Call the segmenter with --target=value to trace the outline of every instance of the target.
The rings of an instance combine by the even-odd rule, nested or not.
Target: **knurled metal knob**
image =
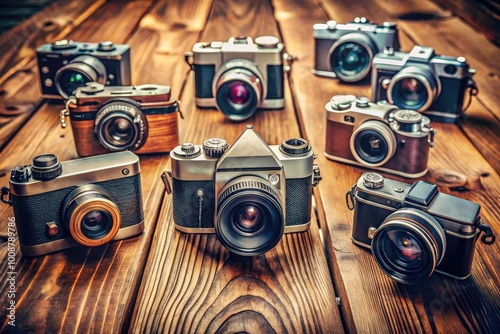
[[[212,138],[207,140],[206,140],[203,145],[203,149],[206,156],[217,158],[221,156],[227,150],[229,146],[226,140],[218,138]]]
[[[367,172],[362,175],[363,180],[363,184],[368,188],[373,189],[377,189],[383,187],[384,183],[384,178],[382,175],[375,173],[371,172]]]
[[[45,181],[53,179],[61,175],[62,171],[62,166],[54,154],[43,154],[34,157],[32,163],[31,172],[33,178],[38,180]]]

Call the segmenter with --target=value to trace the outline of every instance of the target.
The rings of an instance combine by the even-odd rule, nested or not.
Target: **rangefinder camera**
[[[395,23],[385,22],[381,25],[375,24],[370,22],[364,18],[357,18],[352,22],[341,24],[334,21],[329,21],[325,23],[318,23],[313,26],[314,31],[315,49],[315,65],[312,72],[320,76],[331,77],[336,77],[345,82],[357,82],[368,76],[371,70],[371,63],[374,56],[388,46],[398,51],[400,47],[398,36],[398,30]]]
[[[450,123],[459,121],[462,114],[465,93],[469,88],[472,96],[477,94],[477,87],[472,77],[476,71],[470,68],[464,57],[455,57],[436,55],[433,48],[421,46],[415,46],[409,53],[399,52],[389,49],[379,53],[373,58],[372,95],[372,101],[388,100],[392,104],[404,109],[410,109],[423,112],[433,120]]]
[[[42,96],[45,98],[66,99],[73,94],[77,87],[85,86],[87,82],[97,82],[112,86],[131,85],[130,56],[130,45],[114,44],[108,40],[98,43],[90,43],[74,42],[70,40],[60,40],[50,44],[44,44],[36,49]]]
[[[91,247],[103,245],[113,240],[120,240],[140,234],[144,228],[139,158],[131,152],[118,152],[104,155],[61,162],[52,154],[43,154],[34,157],[31,165],[17,166],[11,171],[10,188],[3,187],[1,201],[12,205],[22,254],[29,256],[38,256],[80,245]]]
[[[203,145],[184,144],[175,148],[170,154],[171,160],[171,175],[172,184],[168,183],[167,192],[172,192],[174,224],[177,230],[187,233],[215,233],[218,239],[229,251],[244,256],[252,256],[266,252],[276,245],[284,233],[305,231],[309,228],[311,217],[311,205],[312,187],[319,183],[321,178],[318,166],[313,163],[315,156],[308,142],[301,138],[286,139],[281,145],[268,146],[250,124],[230,148],[225,140],[214,138],[206,140]]]
[[[369,172],[363,174],[358,181],[348,193],[348,205],[354,212],[352,239],[355,244],[370,249],[379,267],[391,278],[401,283],[410,284],[417,283],[430,276],[434,271],[458,279],[465,279],[470,275],[476,241],[483,231],[481,242],[490,245],[494,243],[495,237],[491,228],[480,221],[480,205],[458,197],[439,192],[436,185],[425,181],[419,181],[409,184],[385,178],[375,173]]]
[[[216,107],[228,118],[234,121],[242,121],[253,115],[257,108],[270,109],[284,108],[284,57],[286,57],[283,44],[275,36],[261,36],[254,39],[247,37],[232,37],[226,42],[215,41],[210,43],[204,42],[196,43],[190,53],[185,53],[186,61],[194,71],[195,77],[195,100],[198,107]]]
[[[386,102],[372,103],[365,97],[357,98],[351,95],[335,95],[326,105],[326,133],[325,156],[330,159],[341,162],[373,169],[411,178],[422,177],[427,171],[427,166],[430,147],[434,145],[435,130],[431,127],[429,118],[413,110],[402,110]]]
[[[178,122],[177,118],[178,102],[170,97],[171,87],[151,84],[135,86],[107,86],[97,83],[90,83],[85,86],[77,88],[74,95],[66,102],[66,109],[61,116],[62,125],[65,126],[64,114],[69,114],[72,129],[77,152],[82,157],[118,151],[129,150],[139,154],[168,152],[178,144]]]

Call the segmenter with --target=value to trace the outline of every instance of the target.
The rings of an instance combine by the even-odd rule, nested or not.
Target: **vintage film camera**
[[[144,228],[139,158],[131,152],[118,152],[98,156],[61,162],[52,153],[35,156],[31,165],[15,167],[11,173],[10,188],[2,187],[2,202],[12,205],[22,253],[28,256],[38,256],[79,245],[92,247],[102,245],[114,240],[120,240],[140,234]]]
[[[472,77],[476,71],[470,68],[464,57],[437,56],[431,47],[416,46],[408,53],[395,51],[391,49],[387,49],[377,54],[373,59],[372,92],[372,102],[386,100],[402,109],[410,109],[423,112],[433,120],[450,123],[459,121],[462,114],[465,92],[470,89],[471,97],[477,94],[478,90]]]
[[[274,247],[281,238],[283,233],[306,231],[309,227],[311,216],[312,187],[318,184],[321,178],[318,166],[313,163],[315,156],[308,142],[301,138],[286,139],[281,145],[268,146],[250,124],[232,146],[228,148],[227,141],[220,139],[210,139],[205,141],[203,145],[184,144],[175,148],[170,154],[172,167],[171,175],[172,185],[166,182],[168,192],[173,194],[173,209],[175,228],[186,233],[215,233],[222,244],[231,252],[244,256],[251,256],[263,253]],[[170,179],[163,175],[165,182]]]
[[[117,151],[130,150],[139,154],[168,152],[178,144],[178,122],[177,118],[178,102],[170,97],[170,86],[153,85],[153,84],[134,86],[107,86],[97,83],[90,83],[85,86],[77,88],[74,95],[68,99],[65,110],[61,111],[61,124],[65,128],[65,121],[64,116],[69,114],[75,143],[78,154],[83,157]]]
[[[259,36],[254,41],[249,37],[232,37],[226,42],[206,42],[196,43],[193,47],[192,52],[186,53],[186,61],[195,72],[195,100],[198,107],[217,107],[228,118],[235,121],[241,121],[250,118],[257,108],[272,109],[284,108],[284,60],[289,60],[288,56],[284,51],[284,45],[275,36]]]
[[[365,97],[357,98],[351,95],[336,95],[325,105],[327,122],[326,132],[325,156],[330,159],[341,162],[370,168],[406,177],[413,178],[423,176],[427,171],[427,166],[429,150],[433,145],[435,130],[430,127],[428,118],[413,110],[401,110],[396,107],[385,102],[372,103]]]
[[[395,50],[399,50],[398,30],[395,23],[385,22],[381,25],[371,23],[364,18],[357,18],[352,22],[342,24],[332,21],[313,25],[315,44],[315,65],[312,72],[320,76],[337,77],[344,82],[356,82],[361,80],[370,74],[372,60],[375,54],[387,47],[391,47]]]
[[[352,237],[354,243],[363,247],[370,248],[380,268],[391,278],[401,283],[410,284],[417,283],[428,277],[435,271],[459,279],[465,279],[470,275],[475,246],[480,233],[484,232],[481,241],[489,246],[495,242],[495,236],[490,227],[482,223],[479,216],[480,204],[439,192],[436,185],[425,181],[416,181],[413,185],[385,178],[378,174],[369,172],[363,174],[358,181],[348,193],[348,207],[354,210]]]
[[[89,82],[98,82],[109,86],[131,85],[130,64],[130,49],[129,45],[115,44],[108,41],[97,43],[88,43],[74,42],[70,40],[60,40],[50,44],[44,44],[36,49],[42,95],[45,98],[67,98],[72,95],[76,88],[83,86]]]

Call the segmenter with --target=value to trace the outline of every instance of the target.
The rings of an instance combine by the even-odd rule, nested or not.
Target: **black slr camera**
[[[399,50],[398,30],[395,23],[385,22],[381,25],[374,24],[363,18],[357,18],[352,22],[342,24],[332,21],[313,25],[315,44],[315,65],[313,71],[317,75],[329,77],[337,77],[341,80],[347,82],[358,82],[369,75],[371,68],[371,63],[374,55],[388,47]]]
[[[285,53],[283,44],[275,36],[259,36],[254,41],[249,37],[232,37],[226,42],[206,42],[196,43],[190,53],[185,53],[186,61],[195,72],[195,100],[198,107],[217,107],[228,118],[235,121],[241,121],[250,117],[258,108],[269,109],[284,108],[284,58],[288,59]]]
[[[372,102],[386,100],[402,109],[410,109],[423,112],[432,120],[451,123],[459,121],[462,114],[465,93],[468,88],[473,96],[477,94],[477,87],[472,77],[476,71],[470,68],[464,57],[454,57],[437,55],[431,47],[416,46],[408,53],[395,51],[391,49],[386,49],[375,56],[373,60],[372,91]]]
[[[167,191],[172,193],[175,228],[186,233],[215,233],[222,244],[231,252],[244,256],[251,256],[263,253],[274,247],[281,238],[283,233],[305,231],[310,227],[312,187],[318,184],[321,179],[318,166],[313,163],[315,156],[308,142],[300,137],[286,140],[280,145],[268,146],[250,124],[233,145],[228,148],[227,141],[220,139],[209,139],[202,145],[187,143],[177,147],[170,153],[172,166],[171,176],[172,188],[167,181]]]
[[[425,181],[420,181],[410,184],[384,178],[378,174],[369,172],[363,174],[347,195],[353,203],[347,201],[349,209],[354,208],[352,239],[355,244],[371,249],[377,263],[388,276],[401,283],[410,284],[417,283],[428,277],[435,271],[457,279],[465,279],[470,275],[475,246],[481,231],[485,232],[481,238],[482,242],[489,245],[495,241],[495,236],[490,227],[482,223],[479,216],[480,204],[439,192],[436,185]]]
[[[171,90],[169,86],[164,86],[151,84],[135,86],[107,86],[97,83],[89,83],[85,86],[77,88],[73,96],[69,98],[61,115],[61,124],[65,127],[64,115],[69,114],[77,152],[82,157],[116,151],[130,150],[136,153],[155,153],[168,152],[178,144],[178,122],[177,118],[178,102],[171,98]]]
[[[435,129],[430,126],[430,119],[415,111],[400,109],[386,102],[372,103],[365,97],[357,97],[350,95],[336,95],[325,105],[327,122],[326,129],[325,156],[330,159],[341,162],[370,168],[410,178],[422,177],[427,171],[428,158],[430,149],[434,144]]]
[[[2,187],[2,202],[12,205],[22,253],[28,256],[38,256],[79,245],[93,247],[105,244],[112,240],[121,240],[141,233],[144,229],[139,158],[131,152],[120,152],[63,162],[59,162],[56,156],[52,154],[39,155],[34,158],[31,165],[15,167],[11,173],[10,188]]]
[[[90,82],[98,82],[106,85],[117,86],[131,84],[130,63],[130,49],[129,45],[115,44],[108,41],[97,43],[88,43],[74,42],[70,40],[61,40],[51,44],[44,44],[36,49],[41,88],[43,98],[68,98],[78,88]]]

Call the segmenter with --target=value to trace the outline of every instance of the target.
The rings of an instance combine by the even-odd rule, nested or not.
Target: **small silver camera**
[[[330,159],[341,162],[370,168],[410,178],[422,177],[427,171],[427,165],[430,148],[433,144],[435,130],[430,126],[430,119],[413,110],[402,110],[386,102],[372,103],[365,97],[357,97],[350,95],[336,95],[325,105],[327,122],[326,131],[325,156]]]
[[[284,108],[284,59],[288,57],[284,51],[284,47],[277,37],[271,36],[261,36],[254,39],[247,37],[232,37],[226,42],[217,41],[196,43],[193,47],[192,52],[185,53],[185,59],[195,73],[195,100],[198,107],[217,107],[228,118],[235,121],[241,121],[250,117],[258,108],[271,109]]]
[[[337,77],[344,82],[356,82],[361,80],[369,74],[371,69],[371,63],[374,56],[385,48],[390,47],[395,50],[399,50],[400,46],[398,36],[398,30],[395,23],[385,22],[381,25],[374,24],[363,18],[357,18],[353,21],[345,24],[340,24],[334,21],[329,21],[325,23],[318,23],[313,26],[315,43],[315,65],[312,72],[320,76]]]
[[[477,87],[472,77],[476,71],[470,68],[464,57],[455,57],[436,55],[433,48],[421,46],[415,46],[409,53],[395,51],[391,49],[387,49],[375,56],[372,65],[373,69],[372,82],[372,102],[386,100],[402,109],[410,109],[425,113],[432,120],[452,123],[459,121],[462,113],[464,98],[467,89],[471,89],[471,95],[477,94]]]
[[[319,168],[314,162],[315,156],[307,140],[300,138],[285,139],[282,144],[268,146],[249,124],[245,130],[230,148],[225,140],[216,138],[206,140],[203,145],[184,144],[175,148],[170,153],[172,168],[170,175],[172,183],[163,175],[167,190],[173,197],[173,216],[176,229],[186,233],[215,233],[220,242],[231,252],[244,256],[258,255],[272,249],[281,239],[283,233],[306,231],[310,227],[312,198],[312,189],[321,179]]]

